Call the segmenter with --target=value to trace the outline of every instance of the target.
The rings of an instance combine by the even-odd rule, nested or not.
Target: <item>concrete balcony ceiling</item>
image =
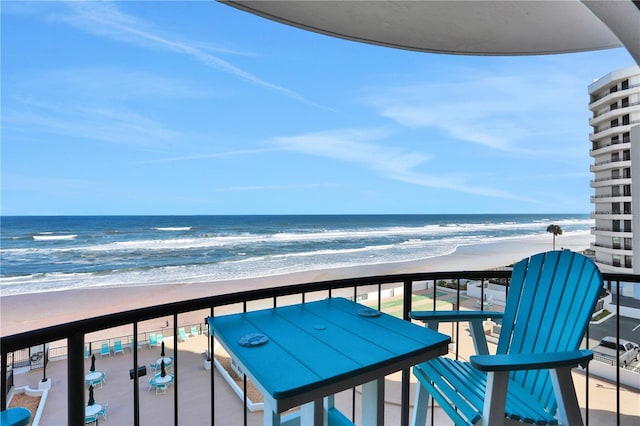
[[[320,1],[307,0],[287,1],[265,1],[221,0],[226,4],[262,17],[311,31],[355,41],[409,50],[438,53],[477,55],[527,55],[564,53],[613,48],[624,46],[640,64],[640,3],[629,0],[609,1],[394,1]]]

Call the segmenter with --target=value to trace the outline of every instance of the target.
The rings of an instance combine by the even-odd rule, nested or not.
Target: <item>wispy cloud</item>
[[[175,156],[155,159],[138,162],[140,164],[170,163],[173,162],[190,161],[211,159],[218,158],[226,158],[238,156],[257,155],[270,152],[279,151],[277,148],[260,148],[256,149],[235,150],[219,152],[194,154],[190,155]]]
[[[83,103],[89,102],[93,103],[111,101],[148,99],[189,99],[209,97],[217,95],[214,90],[210,90],[185,79],[169,78],[145,71],[112,66],[106,67],[72,67],[40,72],[23,79],[20,84],[32,91],[36,91],[40,93],[54,93],[60,98],[71,101],[80,99]]]
[[[51,19],[66,23],[89,33],[150,49],[159,49],[185,55],[197,60],[206,65],[230,74],[247,81],[298,101],[313,105],[310,101],[300,94],[285,87],[269,82],[222,59],[208,52],[202,42],[185,40],[173,35],[164,34],[149,23],[139,18],[126,14],[111,2],[72,2],[67,3],[73,14],[60,14],[52,15]]]
[[[256,191],[279,190],[289,190],[306,189],[329,188],[334,188],[339,186],[338,184],[324,183],[312,183],[308,184],[298,184],[276,185],[255,185],[239,186],[235,186],[224,188],[218,188],[217,191]]]
[[[389,131],[378,129],[370,130],[351,129],[329,132],[319,132],[287,137],[279,137],[274,139],[273,144],[280,149],[352,163],[375,172],[387,178],[420,186],[453,190],[460,192],[486,196],[526,201],[532,201],[523,197],[497,189],[473,185],[471,176],[462,174],[445,174],[436,176],[423,173],[419,169],[423,164],[432,158],[429,154],[421,152],[413,152],[376,142],[380,141],[389,135]]]
[[[163,124],[136,112],[122,107],[94,106],[85,106],[60,102],[54,103],[29,99],[21,99],[22,110],[12,109],[3,113],[2,123],[5,128],[24,136],[35,133],[47,133],[69,137],[79,140],[88,140],[150,148],[156,148],[180,140],[181,133],[173,130]]]
[[[444,132],[448,137],[484,146],[491,149],[528,155],[541,155],[541,150],[546,150],[548,141],[543,134],[549,131],[566,128],[567,119],[573,118],[576,114],[566,111],[579,111],[584,92],[584,82],[561,71],[549,70],[548,74],[537,69],[534,76],[511,70],[505,73],[481,74],[476,70],[472,74],[453,70],[446,80],[413,83],[372,90],[370,94],[363,97],[363,101],[376,109],[379,114],[409,128],[431,128]],[[531,140],[536,138],[540,140],[531,147]],[[568,108],[568,103],[576,103],[576,107]],[[564,103],[558,103],[558,99],[565,99]]]

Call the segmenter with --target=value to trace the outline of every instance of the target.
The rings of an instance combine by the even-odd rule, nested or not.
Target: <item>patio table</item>
[[[95,372],[91,372],[85,375],[85,380],[87,381],[91,381],[99,379],[103,377],[103,373],[101,372],[93,371]]]
[[[214,336],[234,359],[265,398],[264,425],[284,424],[288,421],[320,425],[328,418],[346,419],[333,405],[333,394],[362,384],[362,425],[384,425],[384,376],[447,353],[450,337],[372,309],[343,298],[331,298],[314,302],[236,314],[208,318],[210,329]],[[301,405],[299,412],[282,418],[279,414]]]
[[[165,384],[170,382],[173,378],[173,376],[169,374],[168,374],[163,377],[161,376],[156,376],[154,379],[157,384]]]
[[[0,412],[0,425],[15,426],[25,426],[29,424],[31,419],[31,412],[27,409],[23,407],[12,407],[14,408],[9,408]]]
[[[169,367],[172,363],[172,358],[168,357],[161,357],[156,360],[156,363],[159,369],[162,361],[164,361],[165,365],[165,367]]]
[[[102,409],[101,405],[96,403],[96,404],[91,405],[87,405],[85,408],[85,417],[97,415]]]

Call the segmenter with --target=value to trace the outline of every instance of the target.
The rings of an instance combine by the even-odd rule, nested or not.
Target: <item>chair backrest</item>
[[[101,353],[107,353],[111,350],[109,350],[109,346],[107,342],[102,342],[101,347]]]
[[[537,254],[516,264],[513,271],[497,350],[498,354],[525,354],[575,350],[579,348],[603,285],[602,278],[598,269],[593,262],[584,256],[567,250]],[[553,414],[557,408],[549,375],[546,370],[534,371],[520,371],[512,373],[511,378],[523,386],[536,397]]]

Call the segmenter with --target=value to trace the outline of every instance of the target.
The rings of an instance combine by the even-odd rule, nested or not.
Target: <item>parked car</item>
[[[625,366],[637,360],[640,360],[640,348],[637,343],[631,342],[623,339],[619,339],[619,347],[615,337],[609,336],[603,338],[597,346],[592,349],[594,353],[600,356],[611,360],[615,362],[619,355],[619,361],[622,366]]]

